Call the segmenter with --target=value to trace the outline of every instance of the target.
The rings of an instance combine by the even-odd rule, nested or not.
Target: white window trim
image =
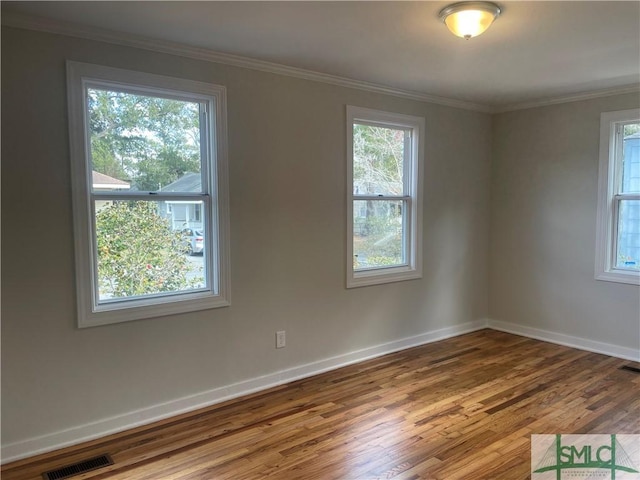
[[[421,117],[393,113],[348,105],[346,109],[347,139],[347,275],[346,284],[347,288],[351,288],[395,282],[422,278],[422,195],[425,128],[425,119]],[[406,249],[407,264],[402,266],[378,268],[358,271],[354,270],[353,265],[353,123],[365,123],[411,130],[411,147],[410,168],[404,168],[404,174],[408,176],[407,180],[410,192],[408,205],[410,205],[408,217],[406,238],[407,242]]]
[[[89,327],[215,308],[230,305],[229,224],[226,112],[226,87],[206,83],[90,64],[67,61],[67,80],[74,231],[78,328]],[[154,90],[159,94],[166,95],[168,91],[180,92],[194,98],[199,98],[216,107],[209,109],[207,122],[210,138],[208,155],[214,168],[203,167],[204,174],[209,184],[210,217],[206,221],[210,242],[211,254],[207,256],[210,290],[186,292],[98,304],[94,287],[97,277],[95,265],[96,254],[93,241],[95,229],[92,211],[90,190],[91,174],[87,160],[90,150],[88,135],[86,131],[85,86],[92,82],[105,83],[126,88],[138,88],[153,94]],[[153,200],[162,200],[162,195],[154,195]]]
[[[617,202],[613,199],[617,193],[616,188],[620,166],[616,161],[618,157],[617,150],[620,139],[616,140],[616,126],[621,123],[640,119],[640,108],[621,111],[601,113],[600,144],[599,175],[598,180],[598,198],[595,265],[595,279],[599,280],[629,284],[640,285],[640,272],[616,268],[615,260],[617,236]]]

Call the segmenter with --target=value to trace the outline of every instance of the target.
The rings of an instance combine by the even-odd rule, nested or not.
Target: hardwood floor
[[[42,479],[41,473],[105,453],[111,454],[115,465],[73,477],[79,479],[143,480],[233,480],[270,478],[291,480],[340,479],[520,480],[530,478],[530,435],[564,433],[640,433],[640,374],[618,368],[635,363],[490,330],[481,331],[395,353],[136,429],[58,451],[5,465],[0,472],[3,480]]]

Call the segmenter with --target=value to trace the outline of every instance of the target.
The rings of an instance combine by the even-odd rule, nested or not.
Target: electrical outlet
[[[286,332],[284,331],[277,331],[276,334],[276,348],[284,348],[286,345]]]

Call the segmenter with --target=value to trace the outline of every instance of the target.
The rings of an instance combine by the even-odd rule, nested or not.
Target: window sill
[[[347,280],[347,288],[354,288],[372,285],[391,283],[422,278],[422,272],[415,269],[411,269],[407,267],[398,267],[400,268],[377,269],[368,271],[354,272]]]
[[[89,308],[83,312],[82,307],[79,311],[85,313],[80,315],[78,324],[79,328],[91,327],[131,321],[165,316],[230,306],[229,300],[220,295],[213,294],[207,292],[162,297],[151,300],[143,300],[128,302],[120,302],[98,306],[92,312]]]
[[[607,271],[601,272],[596,273],[595,278],[596,280],[603,281],[628,284],[635,285],[640,285],[640,272],[627,271],[619,270],[611,270]]]

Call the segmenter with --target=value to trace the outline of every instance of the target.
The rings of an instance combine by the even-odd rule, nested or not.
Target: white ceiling
[[[562,2],[498,1],[504,12],[483,35],[467,41],[452,35],[438,19],[438,13],[448,2],[323,2],[171,2],[10,2],[2,1],[3,17],[19,14],[42,17],[223,52],[414,92],[481,104],[497,110],[514,104],[640,84],[640,1],[576,1]]]

